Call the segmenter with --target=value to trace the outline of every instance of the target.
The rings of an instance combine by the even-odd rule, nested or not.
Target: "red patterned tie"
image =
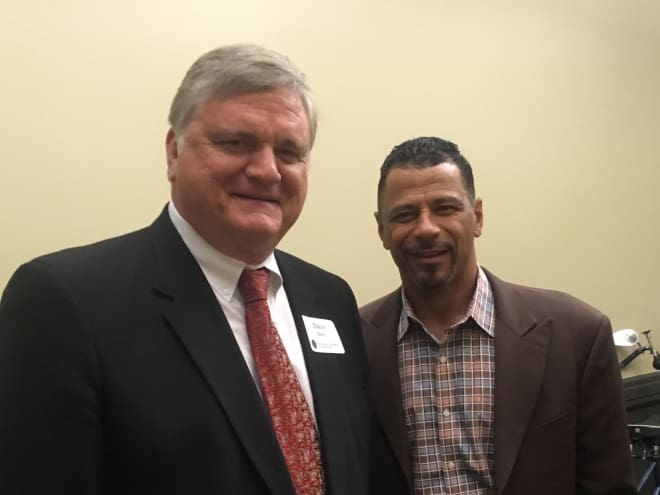
[[[276,329],[271,319],[267,301],[267,293],[269,273],[265,268],[255,270],[244,270],[239,280],[238,286],[245,301],[245,317],[249,340],[261,384],[263,394],[269,410],[276,435],[288,467],[297,495],[323,495],[323,474],[318,440],[310,409],[303,393],[296,375]]]

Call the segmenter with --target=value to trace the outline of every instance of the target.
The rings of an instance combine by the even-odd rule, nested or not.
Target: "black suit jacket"
[[[57,494],[263,494],[294,495],[294,490],[266,410],[220,306],[204,276],[164,211],[150,227],[121,237],[44,256],[22,266],[11,279],[0,303],[0,494]],[[366,360],[353,293],[342,279],[278,250],[276,256],[299,333],[315,403],[327,492],[334,495],[361,495],[367,492],[367,437],[369,429],[366,392]],[[313,353],[304,332],[301,315],[333,320],[347,352],[343,355]]]
[[[631,495],[635,493],[623,403],[620,373],[608,319],[598,311],[566,294],[521,286],[505,282],[485,271],[495,294],[495,413],[494,434],[496,495]],[[408,445],[397,362],[396,335],[401,309],[400,289],[361,308],[372,382],[371,387],[378,420],[374,422],[374,444],[372,450],[372,493],[382,495],[401,495],[412,493],[412,465]]]

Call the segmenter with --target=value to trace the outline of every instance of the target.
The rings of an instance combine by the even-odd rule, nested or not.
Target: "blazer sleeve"
[[[41,495],[45,493],[94,494],[99,493],[102,453],[102,433],[99,397],[99,372],[92,339],[85,331],[85,323],[71,295],[44,262],[34,261],[18,269],[5,289],[0,305],[0,494]]]
[[[613,342],[611,325],[608,319],[603,316],[600,322],[585,363],[584,371],[579,383],[577,417],[576,474],[576,495],[632,495],[636,493],[632,472],[620,370]]]

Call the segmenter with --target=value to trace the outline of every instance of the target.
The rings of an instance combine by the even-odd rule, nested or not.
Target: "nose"
[[[440,231],[439,227],[435,221],[433,215],[427,210],[422,210],[419,215],[419,216],[415,225],[415,235],[420,238],[425,238],[434,237],[438,235]]]
[[[253,153],[246,167],[245,172],[248,177],[252,179],[268,183],[271,182],[279,182],[281,177],[276,156],[274,150],[268,146],[262,146]]]

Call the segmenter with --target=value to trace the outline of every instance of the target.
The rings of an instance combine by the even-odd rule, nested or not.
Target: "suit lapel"
[[[548,321],[538,321],[522,304],[520,296],[513,287],[486,272],[493,289],[496,307],[495,340],[495,418],[494,436],[496,494],[502,494],[512,470],[516,457],[529,423],[543,379],[548,347],[552,332],[552,323]]]
[[[284,286],[296,325],[314,398],[314,408],[321,439],[320,443],[327,486],[334,494],[351,493],[356,488],[349,485],[350,481],[345,477],[344,454],[346,447],[347,430],[351,426],[345,407],[345,402],[338,399],[340,395],[346,393],[345,384],[346,380],[340,360],[333,354],[319,354],[311,349],[302,318],[302,315],[333,320],[333,315],[328,313],[328,302],[320,300],[317,290],[309,283],[298,262],[276,250],[276,256],[284,281]]]
[[[166,302],[163,308],[163,316],[188,352],[191,358],[212,390],[236,431],[249,456],[273,493],[294,494],[293,487],[266,409],[247,367],[227,321],[217,300],[198,265],[164,212],[152,226],[155,248],[160,279],[155,290]]]
[[[375,409],[383,427],[386,436],[405,475],[412,493],[412,472],[401,390],[396,337],[401,310],[401,298],[400,289],[385,297],[374,313],[372,319],[364,324],[365,340],[371,374],[371,393]]]

